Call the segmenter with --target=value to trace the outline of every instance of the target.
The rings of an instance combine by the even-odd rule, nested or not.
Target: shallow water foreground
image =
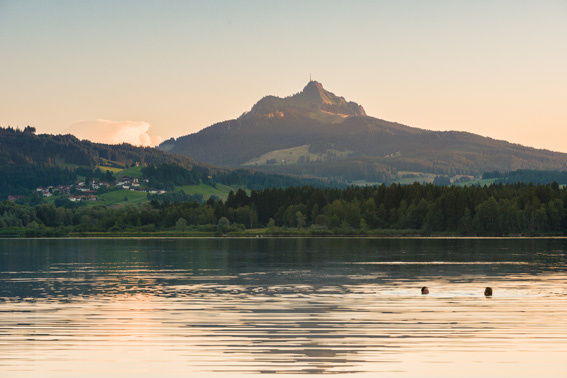
[[[426,377],[565,377],[567,369],[567,240],[487,240],[337,239],[162,239],[130,240],[78,239],[74,240],[0,240],[0,374],[1,378],[23,377],[241,377],[262,374],[340,374],[345,376]],[[483,297],[486,285],[494,288],[494,297]],[[430,288],[430,295],[420,295],[420,287],[426,285]]]

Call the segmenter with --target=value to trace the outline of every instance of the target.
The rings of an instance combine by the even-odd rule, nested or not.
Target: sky
[[[311,76],[331,92],[363,105],[368,115],[419,128],[442,131],[459,130],[538,148],[567,152],[567,0],[473,0],[320,1],[230,0],[184,1],[0,0],[0,127],[36,127],[38,133],[72,134],[98,142],[154,145],[165,139],[194,133],[217,122],[239,117],[265,95],[288,96],[301,91]]]

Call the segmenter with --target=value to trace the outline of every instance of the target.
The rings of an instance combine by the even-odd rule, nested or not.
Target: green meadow
[[[138,192],[125,189],[123,189],[97,195],[97,201],[86,201],[87,206],[99,206],[97,205],[112,206],[130,204],[138,204],[143,202],[147,200],[147,194],[144,192]]]
[[[119,171],[116,175],[118,178],[125,177],[129,177],[142,178],[143,176],[141,169],[146,166],[144,165],[145,166],[140,166],[130,167]]]
[[[97,168],[104,172],[109,171],[115,174],[119,172],[121,172],[124,170],[121,168],[113,167],[109,166],[105,166],[97,165],[96,168]]]

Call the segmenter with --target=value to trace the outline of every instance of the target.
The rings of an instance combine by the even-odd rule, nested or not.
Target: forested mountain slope
[[[24,195],[38,187],[75,184],[79,176],[86,176],[103,178],[107,169],[114,171],[136,166],[159,167],[158,172],[166,173],[164,177],[157,175],[150,181],[156,187],[179,185],[193,185],[202,181],[213,186],[215,182],[250,188],[276,187],[294,185],[325,185],[322,181],[299,179],[287,176],[265,174],[242,169],[236,171],[207,164],[198,163],[189,157],[165,152],[154,148],[133,146],[128,144],[114,145],[101,144],[79,139],[71,135],[51,135],[47,134],[35,135],[35,128],[27,126],[24,130],[0,127],[0,200],[10,195]],[[144,172],[154,172],[151,168]]]
[[[464,132],[435,132],[411,127],[367,116],[362,106],[326,91],[320,83],[310,81],[301,93],[285,98],[269,96],[262,99],[248,112],[237,119],[217,123],[196,133],[164,142],[159,148],[192,157],[199,161],[222,166],[233,166],[249,165],[267,171],[340,178],[346,181],[360,180],[389,182],[401,171],[424,172],[446,175],[476,175],[488,171],[508,171],[522,169],[567,170],[567,154],[531,148]]]

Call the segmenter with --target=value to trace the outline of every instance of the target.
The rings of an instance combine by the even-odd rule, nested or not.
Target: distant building
[[[68,199],[72,202],[77,202],[86,200],[91,201],[96,201],[97,199],[95,195],[89,194],[91,195],[87,195],[69,196]]]

